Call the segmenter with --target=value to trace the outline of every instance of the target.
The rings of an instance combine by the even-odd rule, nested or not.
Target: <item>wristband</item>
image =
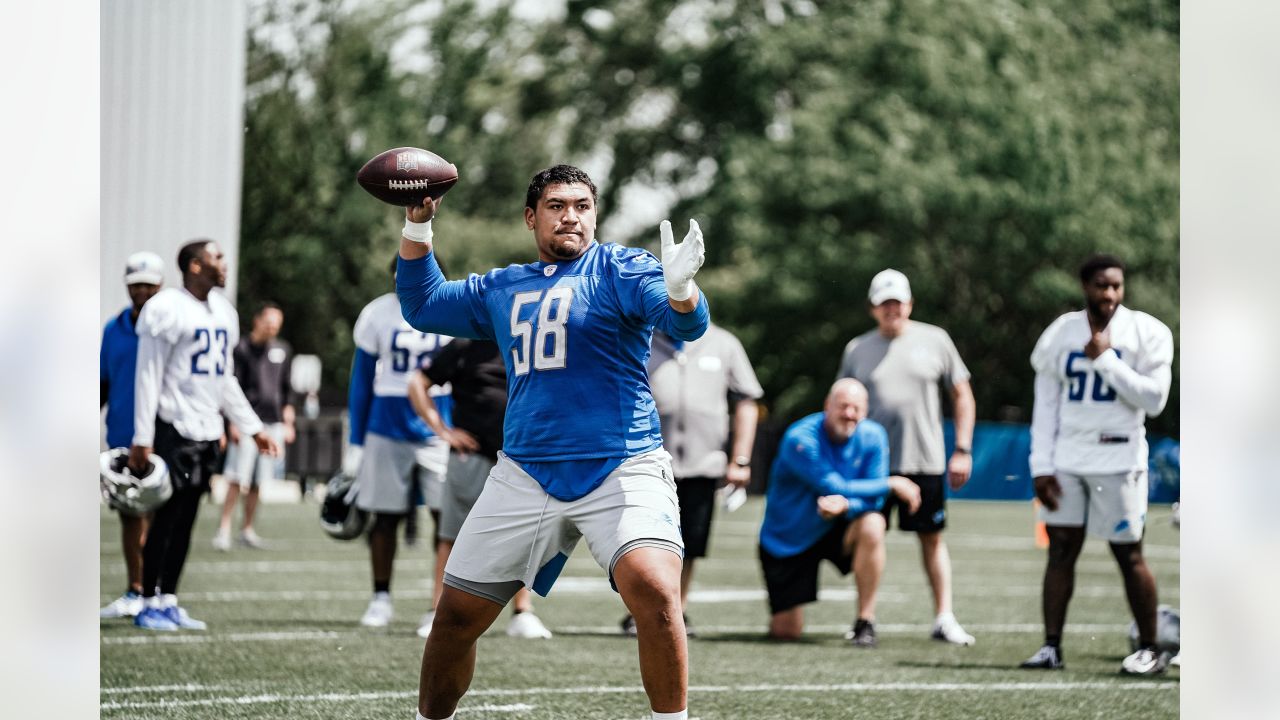
[[[432,228],[430,220],[422,223],[414,222],[406,218],[405,224],[402,232],[402,236],[411,241],[421,243],[429,243],[432,239]]]
[[[750,467],[750,459],[745,456],[738,456],[732,459],[732,463],[739,467]]]

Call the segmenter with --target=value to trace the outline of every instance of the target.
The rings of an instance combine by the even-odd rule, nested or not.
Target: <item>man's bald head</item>
[[[866,417],[869,398],[868,392],[862,383],[852,378],[841,378],[834,383],[828,393],[824,405],[824,427],[830,440],[841,445],[851,437],[858,423]]]

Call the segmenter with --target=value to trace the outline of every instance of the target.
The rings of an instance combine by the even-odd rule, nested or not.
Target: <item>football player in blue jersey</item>
[[[405,320],[419,330],[495,341],[507,362],[508,403],[502,454],[458,536],[445,570],[444,586],[422,660],[418,718],[451,719],[474,674],[477,640],[521,586],[545,596],[581,536],[636,620],[641,674],[653,718],[687,719],[687,646],[680,605],[682,543],[676,490],[646,372],[650,338],[655,325],[677,340],[693,340],[704,334],[710,319],[708,304],[692,281],[704,258],[703,234],[693,220],[683,243],[675,243],[669,221],[660,225],[662,262],[644,250],[596,242],[597,198],[595,183],[582,170],[562,164],[535,174],[527,191],[524,218],[538,249],[538,260],[448,283],[433,254],[431,221],[439,206],[431,198],[407,209],[396,288]]]
[[[355,506],[373,515],[369,538],[373,596],[359,623],[365,627],[385,628],[393,618],[393,609],[390,591],[400,522],[412,519],[420,492],[438,524],[449,447],[416,415],[408,396],[408,377],[422,367],[453,338],[411,328],[402,316],[396,296],[389,292],[371,301],[361,312],[353,329],[355,348],[349,387],[349,443],[344,458],[344,473],[356,479]],[[450,407],[447,389],[438,387],[436,401],[448,423]],[[441,568],[437,567],[433,599],[440,596]]]
[[[136,326],[143,307],[160,289],[163,282],[163,261],[155,253],[143,251],[132,254],[127,261],[124,278],[131,304],[105,325],[100,352],[100,403],[106,410],[107,446],[113,448],[130,446],[133,434],[134,382],[138,342]],[[151,514],[139,516],[120,510],[122,548],[127,572],[127,588],[124,594],[100,610],[100,618],[134,617],[143,609],[142,588],[142,550]]]

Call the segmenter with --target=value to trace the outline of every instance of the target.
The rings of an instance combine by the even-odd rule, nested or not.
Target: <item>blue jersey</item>
[[[361,312],[352,331],[356,347],[349,388],[350,444],[363,445],[366,432],[371,432],[396,440],[419,443],[435,435],[415,411],[408,397],[408,375],[430,365],[431,359],[453,338],[413,330],[401,317],[399,304],[394,294],[388,293],[370,302]],[[450,388],[446,385],[431,388],[431,393],[444,422],[449,423],[451,408]]]
[[[104,326],[100,355],[100,381],[109,382],[106,423],[106,442],[110,448],[129,447],[132,442],[134,426],[134,382],[137,356],[138,338],[134,324],[131,318],[132,308],[128,307]]]
[[[661,447],[661,429],[646,370],[653,327],[659,327],[676,339],[691,340],[703,335],[710,321],[705,296],[692,313],[678,313],[670,306],[659,261],[645,250],[593,242],[581,256],[569,261],[513,265],[460,281],[446,282],[433,257],[399,262],[397,289],[404,317],[417,329],[496,341],[506,364],[509,401],[504,424],[504,453],[523,465],[553,496],[563,499],[584,495],[604,480],[599,472],[611,464],[597,461],[630,457]],[[559,487],[544,464],[587,460],[581,467],[596,469],[582,474],[568,487]]]
[[[760,533],[760,544],[774,557],[790,557],[807,550],[831,529],[832,521],[822,519],[817,510],[817,498],[827,495],[842,495],[849,500],[848,519],[881,508],[888,491],[889,457],[888,435],[883,426],[867,418],[859,422],[849,440],[842,444],[832,443],[823,426],[824,412],[809,415],[794,423],[785,432],[771,470],[767,493],[765,514]]]

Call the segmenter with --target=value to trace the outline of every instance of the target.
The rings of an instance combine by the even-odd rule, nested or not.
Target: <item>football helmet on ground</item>
[[[365,529],[368,519],[368,513],[356,507],[354,503],[356,494],[355,479],[343,473],[338,473],[331,478],[326,487],[326,493],[320,509],[320,523],[325,532],[333,538],[341,540],[350,540],[360,536]]]

